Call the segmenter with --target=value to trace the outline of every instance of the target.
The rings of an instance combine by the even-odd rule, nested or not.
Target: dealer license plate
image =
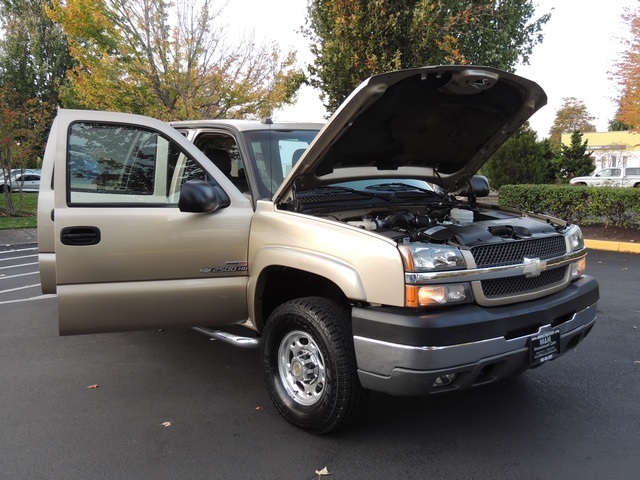
[[[540,334],[530,339],[529,344],[530,362],[531,366],[537,366],[555,358],[560,354],[560,330],[553,330],[548,332]]]

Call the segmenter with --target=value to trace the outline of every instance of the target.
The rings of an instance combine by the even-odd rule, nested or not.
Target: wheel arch
[[[253,299],[249,312],[257,330],[261,332],[267,319],[272,311],[281,303],[296,298],[315,296],[326,297],[343,304],[349,301],[366,300],[365,288],[358,273],[353,267],[338,259],[315,253],[279,248],[257,255],[250,268],[258,273],[251,276],[248,288],[248,298]],[[272,261],[267,264],[260,259],[267,257]]]

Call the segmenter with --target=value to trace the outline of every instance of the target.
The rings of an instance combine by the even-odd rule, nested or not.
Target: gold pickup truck
[[[488,180],[475,174],[505,140],[547,101],[537,83],[486,67],[440,66],[393,72],[370,78],[358,87],[326,125],[222,120],[167,123],[135,115],[89,111],[61,110],[53,124],[44,159],[38,209],[39,258],[43,292],[57,293],[60,334],[74,334],[185,326],[240,346],[259,347],[268,391],[278,411],[291,423],[314,433],[327,433],[349,424],[362,408],[369,389],[399,395],[431,394],[484,385],[545,364],[576,347],[595,323],[598,283],[585,274],[586,253],[580,228],[558,219],[504,210],[478,201],[489,193]],[[246,326],[247,335],[230,334],[225,326]]]

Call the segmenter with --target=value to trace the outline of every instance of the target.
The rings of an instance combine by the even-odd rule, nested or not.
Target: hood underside
[[[518,76],[487,67],[455,66],[437,66],[398,71],[372,77],[359,86],[334,114],[275,194],[275,201],[292,199],[296,191],[302,191],[333,183],[370,178],[409,178],[420,179],[440,185],[451,193],[467,189],[469,180],[504,141],[536,111],[546,103],[546,95],[537,84]]]

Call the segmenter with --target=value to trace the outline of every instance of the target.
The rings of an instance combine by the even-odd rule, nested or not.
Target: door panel
[[[60,319],[59,328],[61,335],[84,333],[95,333],[183,326],[203,326],[230,323],[227,319],[242,315],[246,318],[246,312],[237,308],[246,302],[246,283],[243,277],[228,277],[204,280],[169,280],[154,282],[114,282],[110,283],[61,285],[58,288],[58,314]]]
[[[56,148],[55,169],[55,218],[53,231],[55,238],[56,276],[61,334],[142,329],[176,325],[223,325],[247,320],[246,294],[248,233],[252,212],[249,201],[238,192],[229,192],[230,206],[211,213],[184,213],[177,208],[180,186],[187,180],[197,178],[228,187],[228,183],[200,152],[177,132],[162,122],[131,115],[64,111],[56,139],[65,146]]]

